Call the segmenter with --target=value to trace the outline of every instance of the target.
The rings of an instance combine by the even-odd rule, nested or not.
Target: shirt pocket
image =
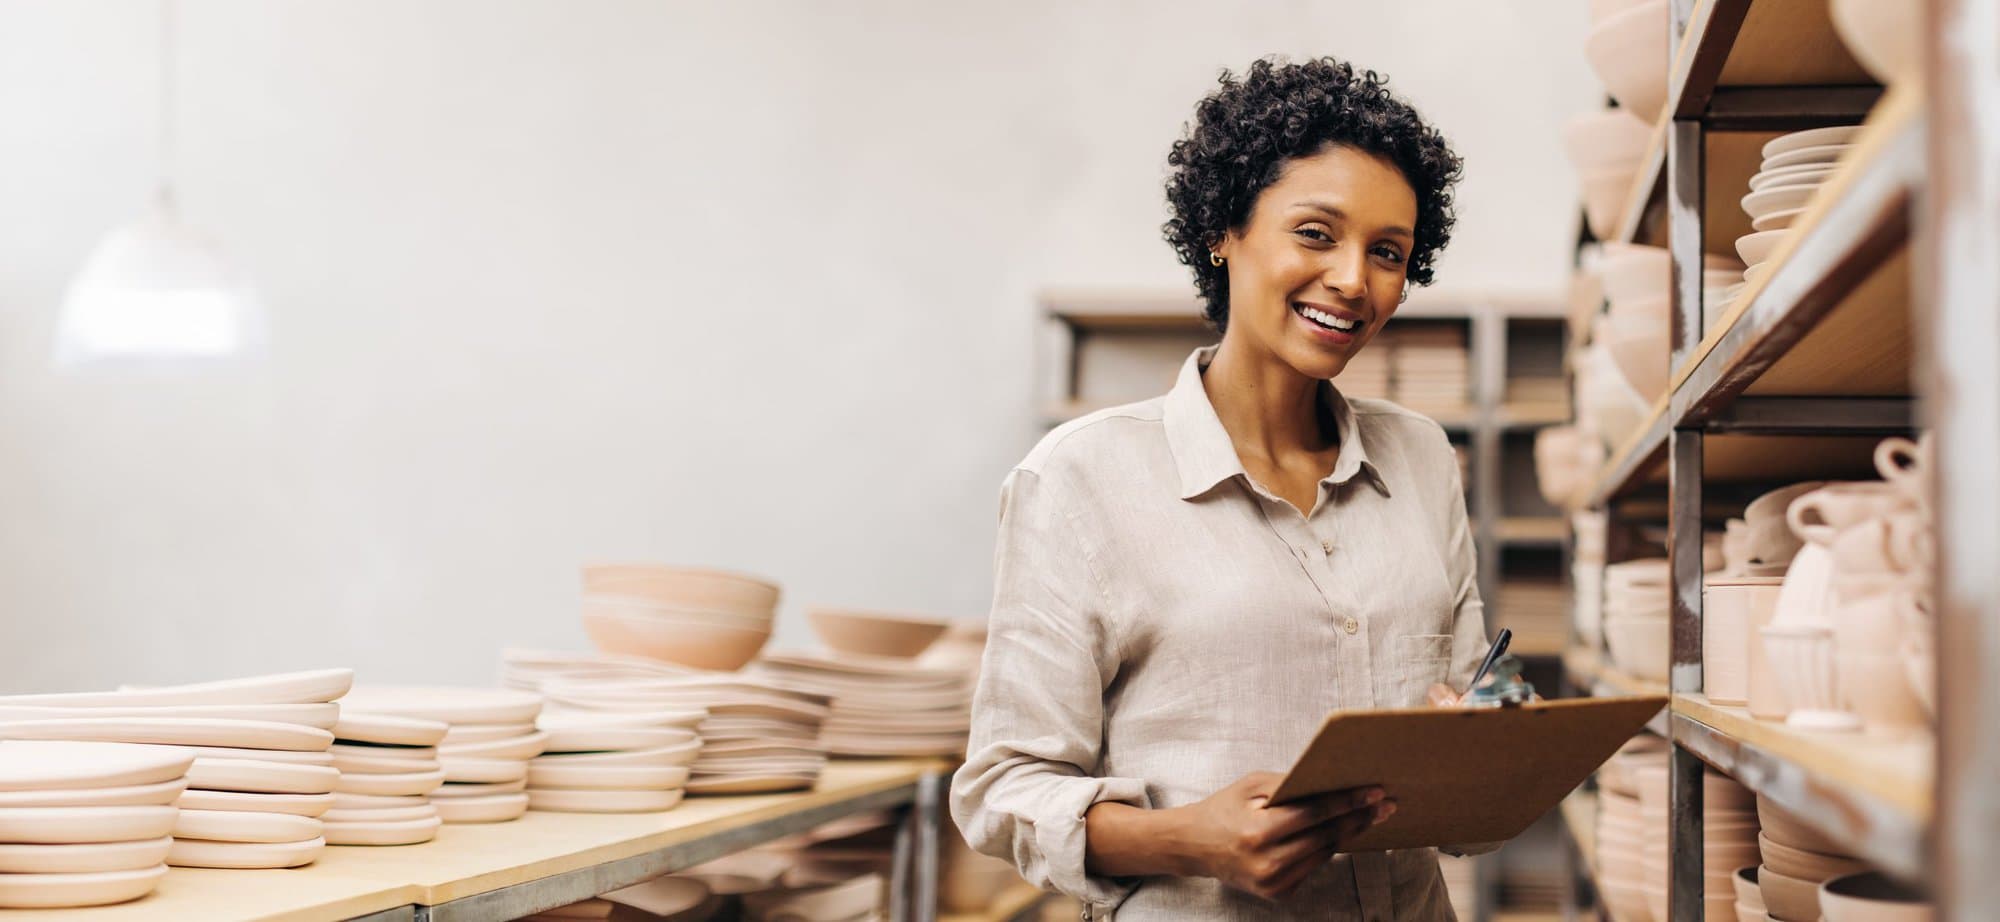
[[[1448,678],[1452,660],[1453,636],[1448,634],[1411,634],[1394,638],[1393,653],[1395,657],[1394,681],[1390,690],[1390,699],[1381,704],[1386,707],[1416,707],[1428,705],[1426,694],[1431,685],[1445,683]]]

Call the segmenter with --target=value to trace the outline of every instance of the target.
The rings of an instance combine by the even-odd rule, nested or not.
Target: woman
[[[952,814],[976,849],[1012,860],[1030,882],[1084,899],[1087,919],[1258,919],[1451,920],[1434,850],[1342,855],[1341,843],[1396,810],[1375,788],[1271,808],[1266,797],[1330,710],[1439,704],[1471,677],[1486,645],[1458,463],[1439,425],[1384,401],[1343,398],[1332,382],[1393,316],[1409,284],[1426,284],[1453,224],[1452,193],[1461,165],[1444,140],[1375,76],[1324,58],[1296,65],[1260,60],[1240,80],[1226,73],[1170,156],[1168,238],[1194,278],[1222,342],[1191,355],[1167,396],[1094,414],[1055,429],[1010,474],[1003,488],[995,596],[967,763],[953,779]]]

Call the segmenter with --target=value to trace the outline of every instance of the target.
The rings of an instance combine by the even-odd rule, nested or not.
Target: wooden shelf
[[[1563,424],[1569,421],[1572,415],[1569,403],[1565,401],[1510,401],[1502,403],[1498,409],[1497,424],[1503,428],[1511,429],[1532,428]]]
[[[1679,694],[1673,699],[1672,737],[1677,744],[1827,834],[1853,854],[1900,876],[1921,877],[1928,865],[1926,844],[1934,814],[1935,742],[1927,732],[1912,731],[1895,736],[1869,732],[1838,733],[1803,730],[1779,722],[1755,719],[1745,709],[1713,705],[1700,695]]]
[[[1596,842],[1596,824],[1598,805],[1598,795],[1590,791],[1577,790],[1564,799],[1559,808],[1565,826],[1575,846],[1589,877],[1595,881],[1598,876]]]
[[[1702,117],[1717,88],[1796,86],[1867,86],[1874,82],[1850,54],[1834,29],[1824,0],[1698,0],[1669,71],[1669,99],[1666,111],[1684,118]]]
[[[1503,544],[1537,545],[1559,544],[1566,539],[1568,531],[1568,521],[1560,516],[1517,516],[1501,518],[1495,525],[1494,537]]]
[[[1013,922],[1013,920],[1026,918],[1043,904],[1050,895],[1023,881],[1010,887],[994,900],[993,905],[985,912],[955,913],[946,913],[938,915],[938,922]]]
[[[635,814],[571,814],[532,812],[511,823],[444,826],[433,842],[403,847],[330,846],[310,867],[279,870],[221,870],[172,868],[156,893],[131,903],[95,908],[0,913],[9,922],[99,922],[103,920],[211,920],[219,917],[285,919],[343,918],[418,906],[433,907],[436,919],[497,917],[501,905],[517,911],[525,898],[544,908],[566,904],[707,860],[724,841],[730,851],[793,834],[850,813],[910,803],[922,778],[950,770],[951,764],[936,760],[837,760],[829,763],[814,791],[786,794],[692,798],[666,812]],[[490,898],[498,899],[493,906],[473,905]]]

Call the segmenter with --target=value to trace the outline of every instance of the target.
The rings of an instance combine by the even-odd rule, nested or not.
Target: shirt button
[[[1343,624],[1344,631],[1349,634],[1355,634],[1358,630],[1359,625],[1358,620],[1352,617],[1348,617]]]
[[[1323,552],[1330,555],[1333,552],[1334,548],[1333,542],[1329,540],[1321,542],[1321,548]]]

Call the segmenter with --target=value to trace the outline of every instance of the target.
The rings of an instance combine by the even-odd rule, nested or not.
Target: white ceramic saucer
[[[61,693],[0,697],[0,705],[45,705],[63,707],[115,707],[219,704],[223,705],[320,703],[332,701],[346,693],[352,684],[353,670],[343,668],[265,675],[194,684],[103,692]]]
[[[222,868],[231,869],[270,869],[300,867],[311,863],[319,857],[327,843],[321,836],[301,841],[274,843],[223,842],[176,838],[167,856],[167,864],[178,867]]]
[[[331,767],[333,759],[329,751],[305,751],[206,746],[179,746],[175,748],[200,758],[211,759],[229,759],[283,762],[292,764]]]
[[[543,706],[542,695],[517,690],[492,688],[365,685],[353,689],[341,702],[344,708],[371,713],[418,718],[455,724],[504,724],[533,722]]]
[[[182,809],[173,828],[175,838],[233,842],[261,842],[265,843],[296,842],[318,837],[321,830],[321,821],[312,817],[275,813]]]
[[[138,899],[152,892],[167,870],[165,864],[138,870],[67,874],[0,874],[0,907],[27,908],[63,908],[106,905]]]
[[[530,799],[526,793],[501,794],[450,798],[434,802],[437,814],[445,823],[462,824],[504,822],[517,819],[529,809]]]
[[[333,703],[295,704],[136,705],[127,707],[94,707],[80,713],[76,707],[20,705],[0,705],[0,721],[17,721],[73,718],[78,717],[194,718],[248,720],[294,724],[322,729],[333,728],[340,709]]]
[[[523,792],[526,787],[526,779],[500,783],[479,783],[449,782],[441,786],[429,795],[434,800],[461,797],[478,797]],[[530,773],[533,770],[530,762]]]
[[[437,771],[443,766],[437,758],[406,758],[399,756],[376,756],[335,753],[333,766],[344,774],[390,774]]]
[[[450,759],[471,758],[506,760],[526,760],[542,754],[549,738],[549,733],[539,731],[517,737],[474,743],[451,744],[438,747],[441,757]]]
[[[0,873],[84,873],[135,870],[154,867],[164,862],[172,842],[171,837],[108,843],[53,844],[0,844]]]
[[[398,808],[427,805],[430,801],[428,797],[423,795],[407,796],[390,796],[344,793],[334,793],[334,809],[343,810],[357,810]]]
[[[184,777],[194,758],[188,754],[167,748],[89,742],[36,741],[0,741],[0,791],[29,791],[117,787],[153,784]]]
[[[485,783],[503,783],[525,779],[527,771],[527,760],[479,759],[481,758],[447,757],[441,759],[445,780],[456,782]]]
[[[25,791],[0,791],[0,807],[49,806],[121,806],[174,804],[188,786],[186,780],[181,778],[152,784],[85,789],[64,789]]]
[[[549,730],[545,752],[560,753],[631,750],[683,744],[700,738],[693,731],[677,728],[610,728],[578,727],[580,728]]]
[[[614,813],[655,812],[667,810],[679,804],[684,796],[682,790],[607,790],[539,789],[530,787],[527,793],[530,809],[545,812]]]
[[[330,811],[322,817],[323,822],[340,824],[351,823],[361,823],[402,822],[428,819],[440,816],[440,811],[428,802],[419,805],[347,809],[338,809]]]
[[[613,765],[589,764],[575,765],[545,764],[538,760],[530,764],[528,778],[530,784],[539,789],[611,789],[668,790],[682,788],[689,779],[689,769],[685,766]]]
[[[315,751],[326,749],[334,739],[329,731],[295,724],[214,718],[126,717],[82,717],[0,723],[0,738],[34,740],[72,740],[193,746],[215,746],[274,750]]]
[[[179,810],[169,805],[145,805],[141,806],[23,807],[0,808],[0,843],[31,844],[57,844],[119,842],[158,838],[171,833]]]
[[[318,817],[334,807],[333,793],[303,794],[259,793],[200,790],[190,790],[180,797],[178,805],[182,810],[237,811],[265,813],[278,813],[307,817]]]
[[[190,787],[202,790],[281,794],[322,794],[332,792],[341,774],[330,766],[303,765],[262,760],[214,758],[196,758],[187,775]]]
[[[535,723],[514,723],[512,724],[470,724],[451,726],[449,730],[439,742],[440,747],[515,738],[533,733],[537,730]]]
[[[696,761],[703,744],[698,740],[693,742],[653,748],[620,751],[548,754],[533,760],[538,764],[570,765],[576,764],[686,765]]]
[[[405,796],[426,795],[444,782],[446,776],[442,770],[389,774],[343,774],[335,788],[336,792],[358,794],[371,794],[385,796]]]
[[[451,726],[441,721],[383,714],[366,713],[349,709],[342,712],[339,720],[332,729],[336,737],[342,741],[411,746],[434,746],[444,739]]]
[[[435,838],[442,821],[434,817],[429,819],[394,822],[329,823],[326,827],[326,839],[329,844],[340,845],[406,845],[427,842]]]

